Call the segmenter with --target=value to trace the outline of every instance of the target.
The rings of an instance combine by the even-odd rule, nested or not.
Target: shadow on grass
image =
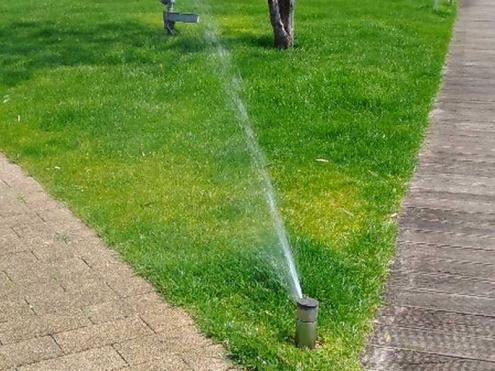
[[[205,52],[210,46],[200,34],[184,32],[176,36],[168,36],[163,28],[134,21],[98,23],[87,22],[79,25],[65,24],[48,21],[15,21],[0,27],[0,85],[11,87],[31,78],[38,70],[55,68],[63,66],[93,66],[141,64],[158,64],[167,59],[163,54],[171,51],[181,55]],[[243,45],[249,48],[273,49],[273,40],[271,35],[263,35],[246,33],[223,39],[229,47]]]
[[[191,34],[183,34],[179,37],[169,37],[162,28],[131,21],[116,23],[69,25],[45,21],[36,21],[32,22],[18,21],[0,27],[0,84],[11,87],[31,78],[38,70],[56,68],[62,66],[152,64],[163,63],[162,52],[173,51],[181,54],[202,52],[207,46],[203,39]]]
[[[263,35],[246,33],[232,37],[225,37],[226,44],[231,46],[234,45],[243,45],[249,47],[268,49],[273,50],[274,48],[274,44],[273,39],[271,35]]]

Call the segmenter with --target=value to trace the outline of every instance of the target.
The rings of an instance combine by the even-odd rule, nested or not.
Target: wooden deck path
[[[463,0],[445,71],[444,83],[431,116],[430,129],[420,155],[419,164],[404,203],[400,221],[400,233],[397,245],[397,255],[393,265],[388,287],[388,305],[381,310],[376,321],[375,330],[363,359],[365,370],[495,370],[495,0]]]

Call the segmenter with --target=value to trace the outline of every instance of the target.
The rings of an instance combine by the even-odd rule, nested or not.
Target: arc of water
[[[251,158],[253,166],[260,176],[264,197],[268,207],[273,225],[288,268],[289,282],[292,296],[297,300],[303,297],[298,274],[292,252],[288,236],[276,201],[275,192],[272,181],[267,170],[267,160],[258,142],[244,101],[241,97],[242,86],[243,84],[240,75],[233,73],[230,52],[224,47],[219,38],[219,33],[215,24],[211,21],[207,21],[205,28],[205,38],[216,50],[219,60],[222,74],[226,76],[225,91],[235,106],[239,124],[243,131],[247,148]],[[209,14],[209,10],[207,6],[200,1],[196,0],[196,4],[203,14]]]

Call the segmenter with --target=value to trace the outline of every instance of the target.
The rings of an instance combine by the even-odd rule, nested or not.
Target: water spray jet
[[[205,24],[204,33],[205,40],[211,45],[216,53],[219,63],[215,64],[216,72],[223,77],[225,92],[236,114],[237,122],[242,130],[247,150],[250,156],[252,166],[259,176],[259,185],[262,191],[270,216],[274,233],[278,241],[277,246],[281,257],[286,263],[283,280],[287,285],[289,293],[297,301],[296,345],[301,348],[314,348],[316,341],[317,319],[319,303],[314,299],[303,297],[301,286],[289,239],[278,207],[273,184],[268,171],[268,162],[263,151],[258,142],[248,112],[246,104],[242,96],[243,82],[241,77],[232,64],[230,52],[225,48],[220,39],[218,27],[211,18],[209,7],[200,0],[193,0],[200,13],[207,15]],[[172,5],[176,0],[160,0],[166,5]],[[167,12],[173,12],[173,6],[167,8]],[[167,19],[166,14],[163,19]]]
[[[317,300],[307,297],[303,297],[297,300],[296,334],[295,338],[296,346],[300,348],[305,348],[314,349],[316,344],[317,332],[317,322],[319,303]]]

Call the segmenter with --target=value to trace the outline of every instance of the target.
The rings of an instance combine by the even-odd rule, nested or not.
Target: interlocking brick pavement
[[[94,232],[76,218],[66,207],[49,196],[36,181],[0,154],[0,370],[226,370],[235,368],[226,357],[223,348],[201,334],[194,326],[192,319],[184,312],[165,303],[148,282],[134,275],[132,269],[119,258],[118,254],[108,248]]]

